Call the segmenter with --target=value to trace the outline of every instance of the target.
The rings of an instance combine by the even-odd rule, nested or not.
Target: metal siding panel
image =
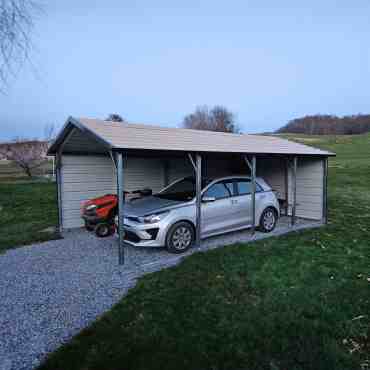
[[[125,160],[125,181],[124,186],[125,190],[130,191],[142,188],[147,187],[151,188],[154,192],[158,192],[160,190],[164,187],[164,166],[163,161],[155,159],[141,158],[130,158],[130,157]]]
[[[306,158],[299,158],[298,162],[297,179],[297,216],[311,219],[320,220],[322,219],[323,189],[323,174],[322,159]],[[289,187],[291,190],[291,171],[289,171]],[[290,190],[289,199],[289,203],[291,203],[291,192]]]
[[[107,159],[111,160],[109,156],[97,156],[91,155],[87,156],[83,155],[84,156],[74,155],[63,155],[62,162],[64,164],[68,164],[72,167],[85,167],[90,165],[95,166],[100,164],[101,165],[105,166],[107,162]]]
[[[226,160],[215,159],[211,159],[203,158],[202,160],[204,163],[204,172],[202,176],[214,178],[232,175],[232,174],[236,172],[232,170],[230,161]],[[188,158],[180,158],[178,159],[173,159],[169,161],[168,170],[169,181],[172,182],[178,179],[188,176],[194,176],[194,170]],[[240,172],[237,173],[240,174]]]
[[[284,169],[285,164],[282,160],[278,159],[268,159],[258,160],[257,158],[257,176],[263,178],[277,194],[280,199],[286,199],[285,190],[285,167]]]
[[[83,156],[63,155],[62,168],[63,179],[62,188],[63,201],[62,208],[63,217],[62,221],[65,228],[79,227],[83,225],[80,215],[80,208],[83,201],[109,193],[116,193],[116,172],[110,157],[94,156]],[[125,160],[126,165],[125,174],[125,189],[131,191],[139,188],[150,187],[155,193],[164,187],[164,170],[163,161],[152,159],[129,158]]]
[[[194,176],[194,170],[190,162],[187,158],[183,158],[179,159],[173,159],[169,161],[168,174],[170,184],[174,181],[183,177],[190,176]]]
[[[61,186],[62,198],[62,224],[64,228],[82,227],[83,223],[80,214],[81,203],[86,200],[103,194],[116,192],[113,186],[113,164],[110,157],[92,156],[79,156],[63,155],[62,158],[61,176],[62,180]],[[81,169],[88,170],[83,175],[78,171],[73,171],[76,169]],[[110,171],[110,176],[108,175]]]
[[[232,175],[235,171],[232,170],[232,164],[231,162],[227,160],[217,159],[205,159],[205,172],[204,176],[211,177],[220,177]]]

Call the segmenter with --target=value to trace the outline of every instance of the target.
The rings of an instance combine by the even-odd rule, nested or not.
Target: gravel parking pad
[[[140,249],[129,247],[125,250],[127,257],[125,266],[118,266],[117,241],[116,236],[98,240],[93,234],[81,230],[66,233],[64,239],[46,242],[11,250],[0,256],[0,370],[20,369],[31,369],[39,364],[44,356],[55,349],[93,321],[123,297],[130,287],[134,286],[137,278],[146,273],[177,264],[184,256],[197,252],[215,248],[240,241],[247,242],[274,235],[278,235],[294,230],[322,225],[322,223],[299,220],[293,229],[288,226],[288,219],[283,217],[274,232],[269,234],[256,233],[252,239],[249,231],[237,232],[203,240],[201,248],[191,250],[182,256],[170,254],[165,249]]]

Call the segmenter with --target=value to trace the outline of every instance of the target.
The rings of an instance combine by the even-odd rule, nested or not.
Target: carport
[[[274,136],[234,134],[134,124],[83,118],[77,119],[70,116],[49,151],[49,155],[54,155],[56,166],[60,231],[81,226],[79,218],[79,208],[82,201],[109,192],[117,192],[119,201],[118,213],[119,225],[118,229],[119,241],[118,253],[120,265],[124,263],[125,249],[123,222],[124,188],[149,184],[156,190],[177,178],[191,173],[195,175],[196,183],[196,220],[195,225],[196,247],[200,247],[202,218],[201,205],[201,185],[203,176],[219,176],[229,174],[249,174],[251,178],[251,235],[255,233],[255,227],[258,222],[255,217],[256,199],[256,176],[263,176],[276,192],[281,203],[281,213],[290,218],[290,223],[293,228],[298,217],[304,219],[327,222],[327,191],[328,157],[335,154]]]

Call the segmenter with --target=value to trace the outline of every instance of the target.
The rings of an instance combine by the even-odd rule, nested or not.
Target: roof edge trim
[[[69,116],[53,143],[47,151],[47,155],[55,155],[58,151],[59,147],[63,144],[69,133],[73,128],[76,128],[83,132],[86,132],[92,135],[98,141],[107,148],[107,151],[111,150],[114,146],[112,144],[93,131],[87,127],[77,119],[71,116]]]

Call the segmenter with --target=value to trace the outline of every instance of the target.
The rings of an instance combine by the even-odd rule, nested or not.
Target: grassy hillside
[[[57,237],[56,232],[44,230],[57,225],[57,212],[56,189],[55,183],[47,182],[33,182],[25,181],[22,183],[18,182],[14,182],[14,178],[11,178],[12,182],[0,182],[0,253],[7,249],[40,241],[48,240]]]
[[[329,223],[327,227],[287,235],[256,242],[253,246],[242,244],[191,256],[177,267],[145,276],[129,294],[108,313],[52,355],[40,368],[44,370],[69,369],[112,369],[210,369],[331,370],[368,369],[370,363],[370,135],[345,137],[299,137],[298,140],[337,152],[337,157],[330,160],[329,175]]]
[[[370,157],[370,134],[356,135],[330,135],[326,136],[318,135],[307,135],[285,134],[279,135],[279,136],[300,142],[304,144],[313,146],[331,151],[337,153],[337,157],[331,159],[330,162],[331,167],[367,167]]]

